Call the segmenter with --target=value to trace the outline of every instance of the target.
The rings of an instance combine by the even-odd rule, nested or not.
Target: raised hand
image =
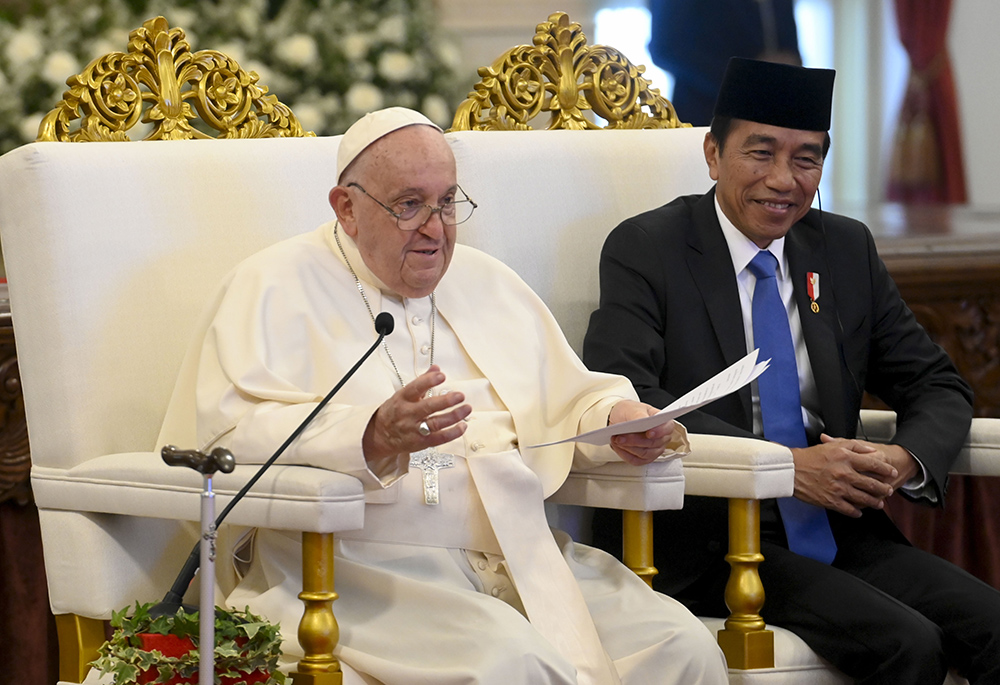
[[[464,420],[471,414],[471,407],[463,403],[465,399],[461,392],[450,392],[439,395],[432,395],[427,392],[445,382],[445,374],[434,364],[423,374],[396,392],[377,409],[368,423],[362,442],[365,457],[370,463],[403,453],[410,453],[449,442],[459,437],[465,432],[467,425]]]

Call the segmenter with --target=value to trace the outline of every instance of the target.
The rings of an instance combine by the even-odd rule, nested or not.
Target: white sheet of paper
[[[656,414],[646,417],[612,425],[562,440],[529,446],[529,448],[541,447],[568,442],[582,442],[595,445],[609,444],[611,438],[616,435],[631,433],[644,432],[707,404],[735,391],[754,380],[768,367],[770,359],[760,363],[756,362],[759,350],[755,349],[740,360],[679,398]]]

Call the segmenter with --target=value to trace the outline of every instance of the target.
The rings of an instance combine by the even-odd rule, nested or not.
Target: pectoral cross
[[[421,469],[425,505],[437,505],[439,501],[439,480],[438,473],[440,469],[454,467],[454,455],[439,452],[432,448],[428,448],[415,453],[411,453],[410,457],[409,466]]]

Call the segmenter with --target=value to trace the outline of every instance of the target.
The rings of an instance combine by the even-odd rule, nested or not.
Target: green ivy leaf
[[[254,622],[252,623],[248,623],[237,626],[238,629],[245,633],[247,637],[252,639],[258,632],[268,624],[261,622]]]
[[[162,617],[169,618],[171,625],[170,634],[180,637],[187,637],[198,638],[200,634],[200,623],[198,611],[192,614],[187,614],[181,608],[173,617]]]

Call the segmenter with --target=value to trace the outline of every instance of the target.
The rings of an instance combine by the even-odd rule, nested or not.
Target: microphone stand
[[[229,449],[218,447],[207,455],[195,450],[179,450],[169,445],[162,448],[161,455],[165,463],[172,466],[181,465],[190,467],[203,474],[203,492],[201,496],[201,542],[195,547],[200,549],[200,566],[202,570],[200,579],[199,650],[199,685],[214,685],[214,587],[217,528],[214,522],[215,496],[212,487],[212,478],[215,471],[230,473],[235,469],[235,460]]]
[[[374,321],[378,338],[372,345],[233,498],[214,521],[214,493],[212,489],[212,475],[217,470],[229,473],[235,468],[235,459],[228,449],[217,447],[208,455],[195,450],[180,450],[170,444],[161,449],[161,456],[168,465],[186,465],[202,473],[204,477],[204,487],[201,500],[201,540],[195,544],[189,556],[170,589],[161,601],[150,609],[150,616],[175,615],[182,607],[186,613],[193,613],[193,607],[183,604],[183,597],[200,567],[201,571],[200,581],[199,666],[199,685],[214,685],[214,570],[216,531],[228,514],[287,448],[304,430],[340,389],[348,381],[395,327],[391,314],[382,311]]]

